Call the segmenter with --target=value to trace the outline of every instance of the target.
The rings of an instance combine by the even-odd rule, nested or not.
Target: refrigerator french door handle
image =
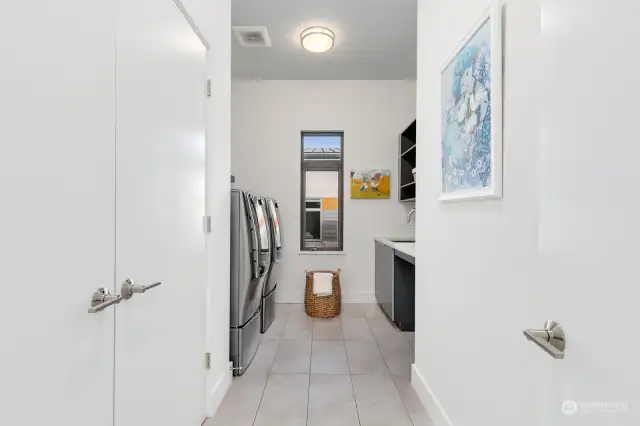
[[[256,278],[260,277],[259,272],[258,259],[259,255],[258,236],[258,226],[253,209],[252,200],[253,196],[249,193],[245,193],[245,209],[247,213],[247,218],[249,222],[249,226],[251,235],[251,247],[252,247],[250,255],[251,258],[253,277]]]

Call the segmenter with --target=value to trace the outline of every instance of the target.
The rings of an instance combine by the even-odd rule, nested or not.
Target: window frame
[[[338,252],[343,251],[344,217],[344,131],[301,131],[300,148],[301,185],[300,188],[300,250],[304,252]],[[306,211],[306,171],[315,171],[338,172],[338,242],[337,247],[305,247]],[[304,142],[305,136],[321,136],[340,137],[340,160],[329,159],[309,160],[304,158]],[[321,214],[321,236],[322,234],[322,211]]]
[[[321,204],[323,199],[319,198],[305,198],[305,204],[304,217],[306,221],[306,213],[311,212],[315,212],[319,213],[319,220],[318,220],[320,228],[319,239],[305,240],[304,241],[322,242],[323,227],[322,206]],[[320,207],[316,208],[315,207],[311,208],[307,207],[306,204],[311,201],[312,202],[316,202],[316,201],[320,202]],[[306,222],[305,223],[305,232],[306,230]]]

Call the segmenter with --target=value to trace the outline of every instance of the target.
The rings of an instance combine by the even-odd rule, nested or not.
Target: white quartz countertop
[[[375,241],[377,241],[394,249],[402,252],[410,256],[415,257],[415,239],[410,237],[403,238],[403,237],[394,238],[392,237],[375,237]]]
[[[400,251],[414,258],[415,258],[415,243],[413,242],[406,242],[402,243],[395,243],[395,247],[393,248],[397,251]]]

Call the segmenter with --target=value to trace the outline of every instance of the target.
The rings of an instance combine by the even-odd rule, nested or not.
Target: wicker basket
[[[324,270],[314,270],[306,272],[305,305],[305,309],[308,316],[320,318],[330,318],[338,316],[341,311],[341,303],[340,268],[336,271]],[[332,294],[327,296],[320,296],[313,294],[313,280],[315,272],[333,273],[332,288]]]

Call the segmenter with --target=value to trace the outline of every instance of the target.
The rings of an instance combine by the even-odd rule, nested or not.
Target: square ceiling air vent
[[[232,29],[239,43],[244,47],[258,48],[259,47],[271,47],[271,42],[266,27],[260,26],[233,26]]]

